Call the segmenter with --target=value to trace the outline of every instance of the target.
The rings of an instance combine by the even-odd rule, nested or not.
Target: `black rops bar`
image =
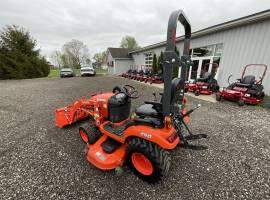
[[[180,93],[177,98],[178,104],[182,105],[182,101],[184,97],[184,92],[186,73],[187,69],[190,67],[191,63],[189,53],[191,33],[191,27],[189,22],[182,10],[179,10],[172,12],[169,19],[167,33],[167,45],[164,54],[164,59],[163,63],[164,71],[164,95],[163,102],[162,107],[163,105],[163,115],[166,116],[171,113],[175,113],[175,106],[171,105],[172,99],[171,100],[172,77],[172,71],[173,67],[181,67],[181,74],[179,88]],[[183,50],[183,54],[180,59],[175,51],[176,43],[176,31],[178,19],[183,26],[184,26],[185,32],[184,46]]]

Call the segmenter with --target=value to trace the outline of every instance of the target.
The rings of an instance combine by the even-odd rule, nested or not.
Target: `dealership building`
[[[212,64],[206,64],[209,63],[217,63],[219,66],[217,70],[216,77],[220,86],[228,86],[227,79],[232,73],[233,77],[232,80],[239,78],[244,67],[248,64],[265,64],[270,68],[270,9],[264,11],[240,18],[203,29],[192,33],[191,46],[191,50],[190,52],[194,65],[188,69],[188,80],[193,80],[200,76],[202,72],[208,71],[212,71]],[[164,52],[166,45],[166,41],[154,44],[135,50],[119,48],[107,48],[106,64],[108,67],[108,72],[111,74],[120,74],[126,71],[132,67],[137,69],[151,67],[154,53],[158,57],[162,51]],[[270,95],[270,69],[267,70],[263,85],[264,85],[266,94]],[[181,56],[181,51],[183,48],[183,41],[184,37],[181,36],[176,39],[176,44]],[[254,74],[257,79],[261,71],[259,68],[254,67],[249,69],[248,74]]]

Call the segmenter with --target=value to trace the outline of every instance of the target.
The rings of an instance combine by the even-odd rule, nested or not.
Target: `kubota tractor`
[[[190,24],[182,11],[179,10],[172,13],[169,19],[167,37],[167,46],[164,55],[164,89],[159,102],[155,101],[147,101],[136,109],[135,113],[130,115],[131,100],[139,97],[137,90],[132,85],[117,86],[110,92],[95,94],[89,99],[83,98],[75,102],[73,105],[57,109],[56,112],[56,126],[61,128],[88,117],[92,117],[95,121],[95,125],[88,124],[79,128],[79,133],[83,141],[86,143],[87,149],[86,157],[89,162],[101,170],[110,170],[120,167],[126,163],[138,177],[148,182],[156,182],[162,179],[169,171],[171,163],[170,151],[174,149],[179,145],[189,148],[205,149],[205,146],[197,146],[189,144],[188,140],[204,138],[207,136],[203,134],[193,135],[188,128],[189,115],[200,106],[187,110],[184,95],[185,78],[186,69],[190,67],[191,61],[189,54],[191,31]],[[183,55],[179,58],[175,51],[175,44],[177,21],[179,20],[185,29],[185,34]],[[172,71],[174,67],[181,68],[181,78],[176,78],[172,80]],[[184,136],[184,128],[188,130],[188,135]]]

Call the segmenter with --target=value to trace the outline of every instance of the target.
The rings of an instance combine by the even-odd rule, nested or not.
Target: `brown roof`
[[[108,48],[108,50],[113,58],[128,59],[132,59],[131,55],[128,53],[133,50],[132,49],[124,48]]]

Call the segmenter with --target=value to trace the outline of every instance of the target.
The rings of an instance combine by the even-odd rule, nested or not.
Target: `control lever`
[[[193,134],[186,123],[185,124],[184,117],[185,117],[189,115],[197,109],[201,107],[201,104],[198,104],[198,105],[188,111],[184,115],[180,115],[179,117],[174,118],[174,124],[176,125],[180,139],[182,142],[182,144],[180,144],[182,147],[191,149],[196,150],[202,150],[207,149],[207,146],[201,145],[193,145],[188,143],[188,140],[195,140],[205,138],[207,138],[207,135],[205,134]],[[183,124],[188,133],[188,135],[186,136],[183,135],[183,129],[181,128],[181,124]]]
[[[193,108],[189,110],[183,115],[182,114],[182,118],[183,118],[189,115],[197,109],[201,107],[201,104],[199,104]]]

